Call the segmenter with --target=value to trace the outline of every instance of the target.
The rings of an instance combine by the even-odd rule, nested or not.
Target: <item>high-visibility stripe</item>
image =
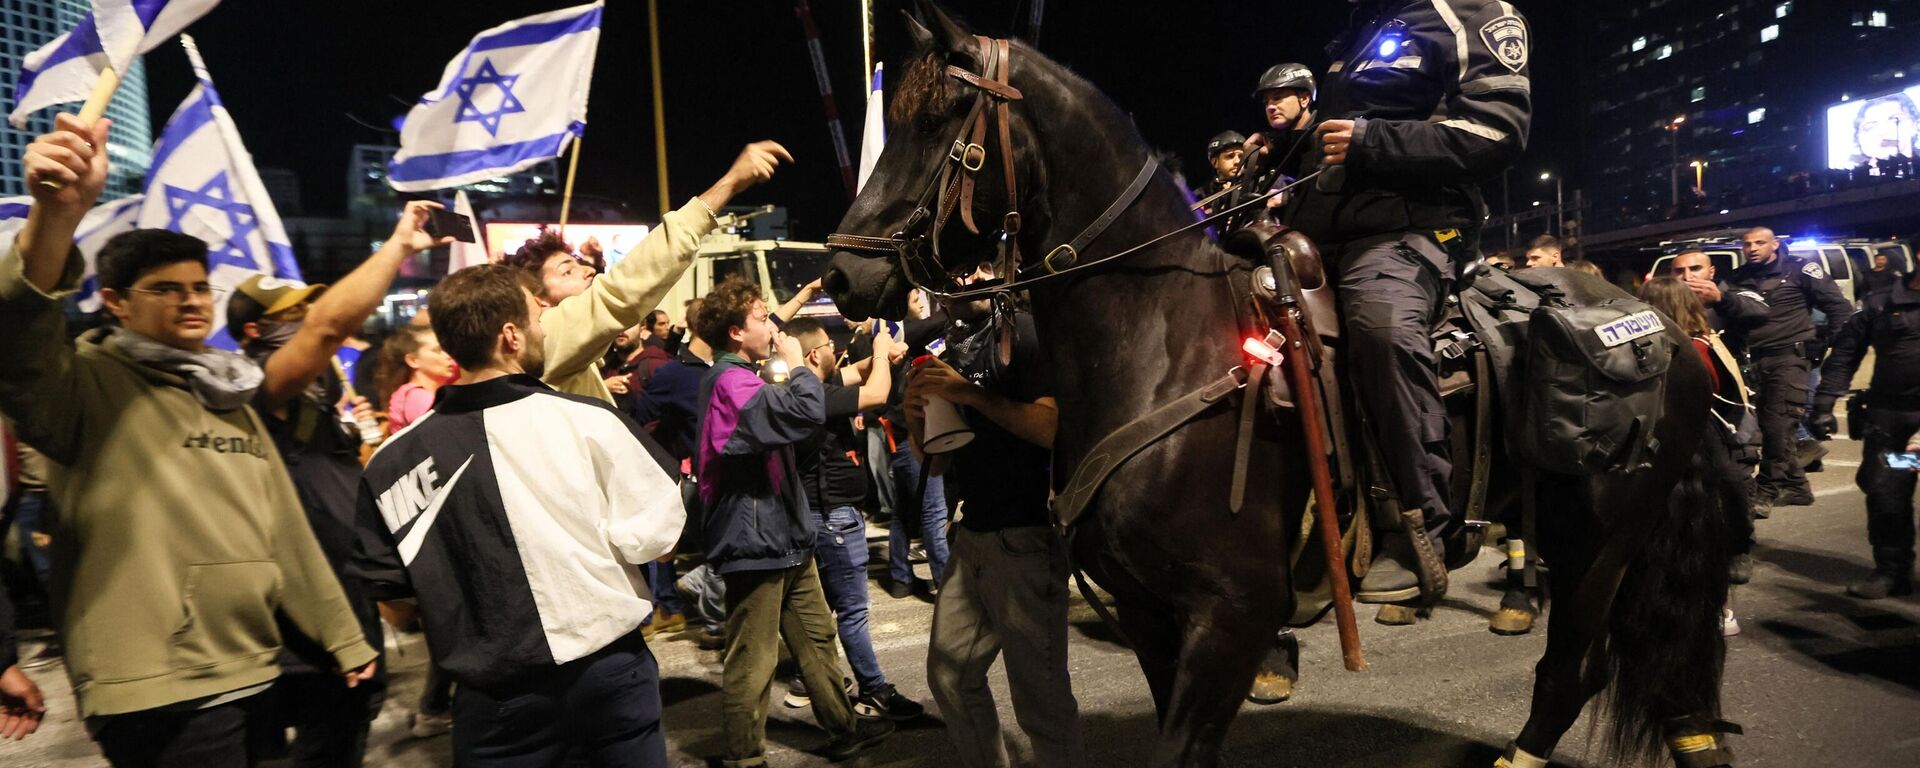
[[[1469,50],[1467,31],[1458,16],[1451,7],[1449,0],[1431,0],[1439,15],[1453,33],[1456,40],[1458,65],[1459,69],[1459,81],[1465,83],[1468,72]]]

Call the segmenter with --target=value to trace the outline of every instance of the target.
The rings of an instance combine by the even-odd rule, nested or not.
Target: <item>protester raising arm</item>
[[[329,369],[331,357],[380,305],[404,261],[419,252],[453,242],[453,237],[434,238],[424,230],[432,209],[444,207],[431,201],[408,202],[388,240],[366,262],[332,285],[313,302],[296,335],[265,361],[262,391],[265,403],[277,411]]]
[[[544,382],[562,391],[592,396],[612,402],[601,377],[588,374],[620,331],[637,324],[655,308],[691,263],[702,239],[716,224],[715,214],[739,192],[770,179],[781,162],[792,162],[792,156],[776,142],[762,141],[747,146],[722,178],[695,200],[663,217],[661,224],[618,264],[595,279],[578,295],[546,297],[552,306],[540,321],[546,336]]]
[[[779,322],[784,323],[792,320],[806,304],[814,298],[822,288],[822,280],[817,278],[799,289],[792,298],[773,311],[774,316],[778,318]]]
[[[85,264],[72,244],[75,230],[104,187],[109,165],[105,144],[110,121],[100,120],[90,130],[71,114],[57,116],[55,132],[37,138],[24,153],[25,184],[35,198],[26,223],[16,237],[13,252],[0,259],[0,330],[0,358],[9,362],[0,368],[0,409],[13,419],[22,439],[62,464],[72,462],[82,412],[71,396],[76,388],[73,345],[68,341],[61,299],[79,286]],[[42,181],[60,182],[60,188],[45,186]]]

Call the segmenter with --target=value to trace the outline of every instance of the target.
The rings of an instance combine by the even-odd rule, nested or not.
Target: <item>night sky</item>
[[[383,130],[436,82],[445,64],[475,33],[513,18],[576,4],[546,0],[348,0],[322,3],[228,0],[189,30],[196,37],[221,94],[259,166],[290,168],[300,176],[308,215],[344,212],[344,166],[351,144],[393,142]],[[1294,0],[1290,2],[1137,2],[1046,0],[1040,49],[1094,82],[1133,116],[1150,142],[1187,160],[1189,175],[1200,175],[1203,143],[1220,129],[1252,130],[1261,120],[1248,92],[1266,66],[1292,59],[1324,72],[1326,43],[1345,22],[1351,6],[1344,0]],[[837,222],[847,205],[799,21],[786,0],[663,0],[660,4],[672,197],[675,205],[707,188],[745,142],[767,137],[791,148],[799,163],[738,202],[789,206],[796,238],[821,239]],[[641,220],[652,220],[657,208],[645,0],[608,0],[577,191],[626,201]],[[1571,0],[1515,0],[1533,25],[1536,122],[1530,155],[1512,176],[1516,209],[1553,192],[1536,178],[1549,166],[1577,178],[1576,149],[1582,111],[1573,85],[1578,42]],[[864,100],[857,0],[813,0],[833,84],[855,158]],[[192,85],[178,46],[161,47],[147,57],[155,134]],[[980,33],[1023,33],[1030,0],[960,0],[947,6]],[[875,45],[891,76],[908,45],[899,14],[905,0],[875,0]],[[1487,195],[1498,209],[1498,185]]]

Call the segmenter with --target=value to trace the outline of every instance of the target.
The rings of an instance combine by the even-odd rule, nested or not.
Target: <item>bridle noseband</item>
[[[991,298],[997,303],[1008,301],[1014,293],[1119,259],[1265,202],[1286,189],[1270,191],[1234,207],[1125,250],[1082,263],[1082,254],[1120,215],[1133,206],[1160,169],[1159,160],[1150,154],[1130,184],[1101,214],[1070,241],[1054,247],[1036,267],[1022,268],[1018,237],[1022,227],[1009,108],[1025,96],[1010,83],[1010,42],[976,35],[984,75],[948,64],[945,74],[976,88],[976,97],[936,174],[929,179],[903,226],[888,238],[834,232],[825,241],[832,248],[898,260],[899,269],[913,287],[926,291],[931,297],[949,302]],[[974,174],[986,165],[989,113],[993,115],[1005,178],[1008,209],[1001,220],[1000,253],[995,271],[1000,283],[965,290],[947,272],[939,254],[940,235],[957,209],[968,232],[982,234],[973,214]],[[1287,189],[1314,178],[1315,173],[1293,183]]]

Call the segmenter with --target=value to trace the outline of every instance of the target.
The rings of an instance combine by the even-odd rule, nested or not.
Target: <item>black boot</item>
[[[1913,595],[1913,564],[1911,551],[1898,548],[1875,547],[1875,570],[1867,580],[1847,587],[1848,594],[1861,599],[1875,600],[1893,596]]]

